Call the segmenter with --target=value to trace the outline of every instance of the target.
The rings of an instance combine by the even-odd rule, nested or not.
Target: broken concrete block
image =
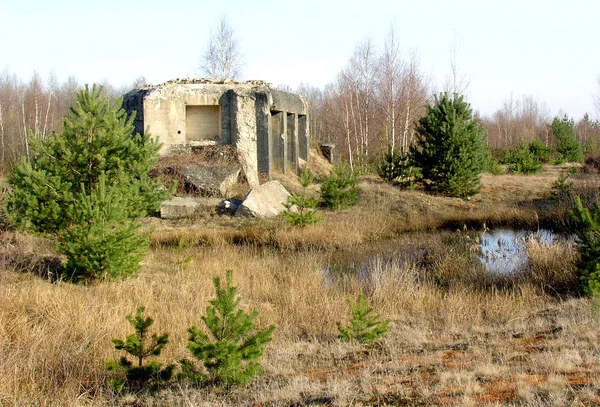
[[[287,201],[290,194],[278,181],[270,181],[257,187],[250,191],[235,213],[235,216],[241,216],[265,218],[279,215],[285,209],[284,205]]]
[[[161,204],[161,218],[166,219],[174,219],[190,217],[194,216],[204,205],[202,199],[186,197],[175,197],[166,201]]]
[[[199,192],[203,196],[215,196],[224,197],[229,196],[231,191],[237,183],[241,168],[237,166],[209,166],[191,165],[182,167],[181,172],[187,187]]]
[[[228,199],[220,202],[218,208],[220,213],[234,215],[242,201],[237,199]]]

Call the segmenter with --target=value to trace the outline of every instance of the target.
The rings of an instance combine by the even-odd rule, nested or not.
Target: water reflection
[[[483,232],[480,236],[480,249],[477,257],[483,264],[488,272],[503,274],[515,273],[521,270],[527,264],[528,258],[527,246],[528,242],[534,240],[542,244],[548,245],[557,242],[561,236],[549,230],[543,229],[536,231],[529,231],[506,229],[495,229],[497,230]]]

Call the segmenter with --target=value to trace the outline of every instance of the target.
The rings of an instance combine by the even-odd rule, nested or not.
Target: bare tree
[[[447,92],[451,95],[457,94],[460,95],[467,96],[469,85],[470,87],[470,81],[467,76],[460,73],[460,71],[457,60],[456,45],[456,41],[455,41],[452,48],[450,62],[450,74],[446,78],[444,85],[444,92]]]
[[[400,55],[398,42],[395,33],[394,26],[392,25],[385,40],[384,51],[381,57],[379,76],[379,89],[381,105],[385,118],[385,131],[387,142],[393,151],[396,147],[397,128],[400,118],[401,112],[399,108],[401,104],[402,85],[404,65]]]
[[[200,69],[203,74],[213,78],[228,79],[226,78],[238,79],[241,74],[242,64],[242,56],[239,50],[239,43],[225,15],[222,15],[215,30],[211,34],[207,49],[203,55]]]

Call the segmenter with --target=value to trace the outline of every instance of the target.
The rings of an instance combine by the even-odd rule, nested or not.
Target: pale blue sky
[[[404,54],[417,52],[422,70],[439,90],[449,72],[453,46],[460,72],[470,79],[468,99],[474,108],[485,115],[497,111],[508,96],[532,95],[537,101],[546,103],[551,116],[561,109],[577,119],[587,111],[596,116],[592,95],[598,92],[597,79],[600,74],[599,32],[600,2],[593,0],[547,1],[509,0],[496,1],[468,0],[359,1],[355,0],[256,1],[152,1],[103,0],[95,2],[59,0],[49,1],[19,1],[3,0],[0,4],[0,69],[7,67],[27,81],[35,70],[45,77],[53,71],[61,81],[74,74],[83,83],[106,80],[115,85],[126,84],[143,75],[152,84],[179,77],[196,76],[199,61],[212,29],[224,12],[239,39],[245,62],[244,79],[264,79],[275,84],[297,85],[305,82],[321,87],[333,80],[346,63],[359,42],[370,37],[381,51],[390,24],[394,24]]]

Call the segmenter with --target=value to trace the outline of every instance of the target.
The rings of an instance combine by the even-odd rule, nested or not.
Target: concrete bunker
[[[159,85],[152,85],[131,91],[124,96],[123,106],[128,113],[136,112],[134,124],[138,133],[148,132],[163,144],[161,155],[188,152],[194,148],[211,145],[234,145],[243,171],[251,188],[259,186],[259,173],[264,174],[270,180],[274,171],[285,173],[298,170],[301,160],[309,161],[309,140],[307,114],[307,105],[300,96],[279,90],[262,81],[234,82],[230,80],[198,79],[171,80]]]

